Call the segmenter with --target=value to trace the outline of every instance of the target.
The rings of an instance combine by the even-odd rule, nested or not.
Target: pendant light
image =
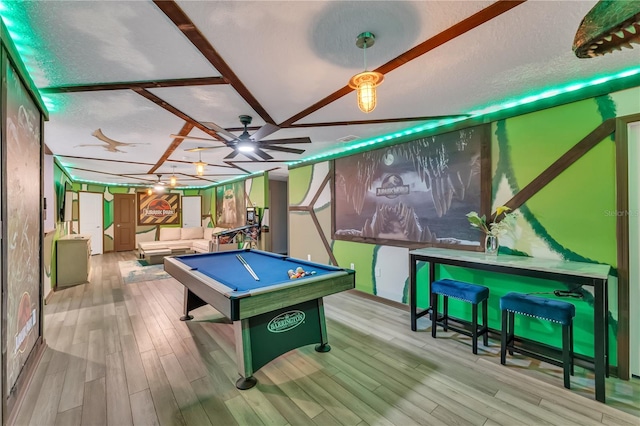
[[[365,32],[358,35],[356,42],[356,46],[363,49],[364,55],[364,66],[365,70],[363,72],[353,76],[348,83],[349,87],[356,89],[358,106],[362,112],[368,113],[374,110],[377,104],[376,87],[382,83],[384,79],[384,75],[378,72],[372,71],[367,71],[366,56],[366,48],[374,45],[375,37],[371,32]]]
[[[173,170],[173,173],[171,177],[170,178],[170,185],[171,187],[175,187],[177,183],[177,178],[175,175],[175,166],[176,165],[172,166]]]
[[[200,161],[192,163],[196,166],[196,172],[197,176],[203,176],[204,174],[206,163],[202,162],[201,157],[201,153],[199,150],[199,160]]]

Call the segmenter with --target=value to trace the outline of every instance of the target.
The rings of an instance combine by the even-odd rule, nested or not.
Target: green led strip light
[[[71,176],[73,183],[80,183],[103,186],[107,186],[123,187],[148,189],[154,185],[148,184],[132,184],[114,183],[102,182],[90,180],[76,178],[75,176]],[[175,190],[198,189],[206,189],[216,185],[211,185],[206,187],[194,186],[167,187],[167,190]]]
[[[211,186],[219,186],[223,184],[233,183],[234,182],[251,178],[262,175],[264,175],[265,171],[261,171],[257,172],[254,172],[249,174],[236,177],[221,181],[218,182]]]
[[[358,150],[363,151],[368,147],[385,142],[425,131],[450,125],[454,123],[477,118],[540,101],[549,99],[564,94],[578,91],[582,89],[599,85],[616,80],[631,77],[640,74],[640,67],[630,69],[607,76],[598,77],[584,82],[573,82],[563,87],[547,90],[535,95],[530,95],[517,100],[511,100],[488,106],[468,112],[469,117],[464,117],[453,119],[440,120],[424,124],[401,131],[364,140],[349,146],[338,149],[331,150],[312,156],[286,163],[289,166],[297,165],[303,163],[317,162],[318,160]]]
[[[614,80],[626,78],[640,74],[640,66],[631,69],[581,82],[574,82],[562,87],[546,90],[538,94],[530,95],[514,100],[510,100],[487,106],[468,112],[469,117],[462,117],[455,119],[438,120],[397,132],[364,140],[349,146],[326,151],[315,155],[285,163],[289,166],[314,162],[330,157],[355,151],[363,151],[372,146],[425,131],[439,128],[467,120],[475,119],[498,112],[541,101],[550,99],[560,95],[603,84]],[[31,64],[35,61],[33,57],[33,37],[28,37],[32,33],[27,19],[19,2],[0,1],[0,14],[19,53],[28,71],[33,72]],[[55,111],[60,108],[51,97],[41,96],[48,110]],[[216,184],[227,183],[252,176],[252,174],[237,178],[230,179]]]
[[[78,178],[71,173],[69,171],[66,166],[58,162],[58,165],[63,168],[65,173],[70,177],[73,183],[79,183],[92,184],[104,186],[128,187],[141,188],[147,188],[153,185],[149,184],[137,184],[115,183],[102,182]],[[198,189],[203,190],[221,185],[251,178],[262,175],[264,175],[265,171],[260,171],[240,176],[221,181],[205,186],[182,186],[168,189],[177,189],[181,190],[186,189]]]
[[[0,16],[27,71],[32,76],[37,73],[34,65],[36,62],[34,57],[35,51],[34,46],[36,46],[35,37],[29,25],[28,17],[24,13],[24,8],[20,2],[0,1]],[[39,95],[50,113],[59,109],[55,102],[49,97]]]

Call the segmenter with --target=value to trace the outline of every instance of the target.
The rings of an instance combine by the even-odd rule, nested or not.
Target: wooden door
[[[91,255],[103,254],[103,240],[104,236],[103,217],[103,193],[81,192],[79,194],[79,233],[85,235],[91,235]]]
[[[136,229],[136,219],[135,194],[114,194],[114,249],[116,252],[123,251],[130,251],[135,249],[136,245],[135,241]]]

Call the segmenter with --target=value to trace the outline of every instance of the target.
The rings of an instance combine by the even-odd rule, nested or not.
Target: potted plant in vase
[[[485,233],[485,254],[497,255],[499,246],[499,236],[504,234],[512,228],[515,222],[517,216],[515,212],[511,212],[512,209],[506,206],[499,206],[491,216],[492,219],[489,223],[484,215],[480,217],[477,212],[472,211],[466,215],[471,226],[480,230]]]

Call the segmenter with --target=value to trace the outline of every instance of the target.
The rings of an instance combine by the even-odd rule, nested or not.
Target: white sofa
[[[225,228],[216,228],[194,227],[187,228],[161,227],[158,240],[153,241],[139,242],[138,245],[140,255],[146,251],[167,248],[188,248],[198,253],[208,252],[211,251],[211,243],[213,239],[213,234],[225,230]]]

